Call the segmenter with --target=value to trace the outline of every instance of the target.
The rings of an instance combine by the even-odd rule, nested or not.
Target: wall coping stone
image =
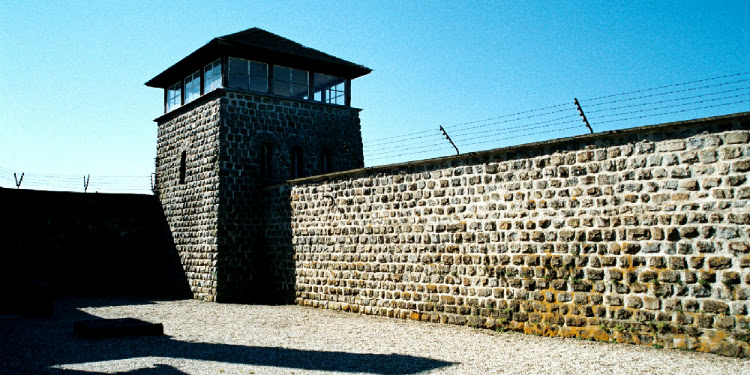
[[[625,129],[561,138],[512,146],[443,157],[417,160],[413,161],[362,168],[295,179],[272,185],[266,187],[271,188],[292,184],[299,184],[365,175],[425,165],[432,165],[460,160],[466,160],[474,158],[482,158],[497,154],[517,152],[553,146],[559,146],[581,142],[592,142],[601,139],[615,136],[619,137],[646,132],[654,133],[661,131],[675,130],[710,125],[719,123],[734,122],[742,123],[747,121],[750,126],[750,112],[740,112],[733,114],[651,125],[642,126]]]

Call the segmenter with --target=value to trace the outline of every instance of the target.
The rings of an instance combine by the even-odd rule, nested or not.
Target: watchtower
[[[260,239],[260,187],[296,178],[363,167],[362,144],[358,109],[351,107],[351,80],[370,73],[370,69],[315,50],[258,28],[251,29],[215,38],[147,82],[146,86],[164,89],[164,114],[155,119],[158,129],[155,187],[170,226],[188,280],[195,298],[211,301],[252,301],[257,299],[262,282],[255,261],[262,249]]]

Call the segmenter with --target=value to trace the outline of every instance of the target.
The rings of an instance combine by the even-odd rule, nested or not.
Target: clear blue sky
[[[750,1],[593,1],[559,2],[399,1],[348,2],[344,1],[86,1],[38,2],[7,0],[0,2],[0,66],[3,78],[0,93],[0,168],[27,173],[75,175],[151,175],[156,146],[156,125],[152,120],[163,113],[163,92],[143,83],[213,38],[257,26],[305,45],[372,68],[374,72],[353,82],[353,105],[360,108],[365,143],[384,137],[484,119],[546,106],[588,98],[750,71]],[[750,102],[682,115],[679,119],[750,110]],[[596,127],[597,131],[638,124],[625,122]],[[535,139],[517,139],[516,144]]]

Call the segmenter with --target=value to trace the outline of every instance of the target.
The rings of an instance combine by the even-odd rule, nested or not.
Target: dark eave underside
[[[147,82],[147,86],[159,88],[167,88],[192,73],[218,58],[228,56],[248,59],[276,65],[281,65],[294,68],[337,76],[349,79],[353,79],[371,73],[370,69],[301,45],[295,42],[257,28],[253,28],[237,33],[216,38],[178,62]]]

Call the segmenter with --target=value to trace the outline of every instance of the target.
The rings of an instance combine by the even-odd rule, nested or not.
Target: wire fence
[[[590,98],[575,99],[553,105],[484,119],[448,125],[439,125],[431,129],[422,130],[366,141],[364,145],[364,155],[367,166],[378,165],[464,153],[552,139],[610,130],[746,111],[750,110],[750,72],[745,72]],[[39,174],[32,171],[14,170],[0,166],[0,187],[11,188],[87,192],[153,194],[154,176],[116,176]]]
[[[153,175],[149,176],[108,176],[88,175],[42,174],[19,170],[15,171],[0,165],[0,187],[6,188],[61,191],[93,193],[119,193],[142,194],[153,194]]]
[[[364,153],[366,164],[370,166],[464,153],[584,134],[596,131],[603,131],[746,111],[750,110],[750,72],[739,73],[589,98],[575,99],[554,105],[457,124],[436,126],[432,129],[385,137],[365,142]]]

